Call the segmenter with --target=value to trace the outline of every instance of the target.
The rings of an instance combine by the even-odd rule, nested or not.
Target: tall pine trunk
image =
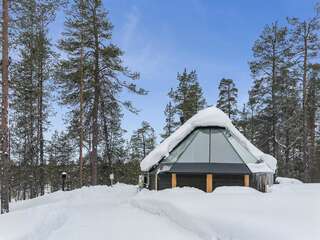
[[[276,55],[276,51],[275,46],[277,43],[277,37],[275,33],[275,42],[273,46],[273,57],[274,55],[272,62],[272,84],[271,88],[272,94],[271,92],[272,110],[272,145],[273,155],[277,160],[278,156],[278,154],[277,147],[278,149],[277,140],[277,121],[276,102],[276,87],[277,83],[276,78],[276,61],[275,59]]]
[[[307,129],[307,108],[306,110],[307,104],[306,102],[307,98],[307,74],[308,68],[307,70],[308,58],[308,40],[306,36],[304,39],[304,46],[303,67],[303,88],[302,105],[303,103],[302,110],[302,115],[303,113],[302,120],[302,127],[303,137],[302,150],[303,160],[305,164],[305,181],[309,181],[310,174],[309,169],[309,161],[307,149],[308,149],[308,143],[307,138],[308,134]]]
[[[98,29],[96,15],[96,6],[95,6],[93,12],[94,44],[94,99],[92,117],[92,148],[91,169],[91,184],[96,186],[97,182],[97,158],[98,138],[99,133],[98,126],[98,122],[99,100],[100,91],[99,72],[99,42]]]
[[[80,38],[80,65],[80,81],[79,85],[80,89],[79,95],[80,105],[79,127],[79,155],[80,173],[79,172],[80,179],[80,187],[84,186],[83,185],[83,90],[84,74],[84,70],[83,63],[84,65],[83,42],[83,31],[81,27]],[[82,18],[83,12],[83,0],[79,3],[81,4],[80,8],[81,16]]]
[[[9,212],[9,176],[8,178],[9,170],[9,155],[8,150],[9,152],[8,145],[9,147],[8,138],[8,97],[9,81],[8,77],[9,57],[9,38],[8,34],[9,14],[8,0],[3,0],[3,20],[2,33],[3,37],[2,44],[2,102],[1,123],[2,133],[1,131],[2,136],[1,147],[1,161],[2,165],[1,180],[1,214]]]
[[[43,65],[44,57],[44,53],[45,49],[43,40],[44,34],[41,29],[41,31],[39,37],[39,42],[38,51],[40,51],[39,56],[38,54],[39,60],[39,68],[38,89],[38,126],[39,136],[38,134],[39,140],[38,138],[39,144],[39,154],[40,172],[39,176],[40,194],[44,196],[45,178],[45,174],[44,169],[45,165],[44,160],[44,148],[43,127],[43,100],[44,88],[43,84],[44,80],[44,63]],[[43,30],[43,26],[42,24],[42,28]]]
[[[79,95],[80,101],[80,107],[79,126],[79,155],[80,173],[80,187],[84,186],[83,185],[83,48],[81,45],[80,56],[80,97]]]
[[[44,160],[44,148],[43,129],[43,71],[42,58],[41,60],[40,70],[39,89],[39,122],[38,120],[39,128],[39,145],[40,165],[40,194],[43,195],[44,195],[44,188],[45,182],[44,184],[45,176],[44,169],[45,165]]]
[[[317,103],[316,89],[317,87],[316,81],[319,81],[318,80],[317,76],[314,76],[309,79],[308,93],[308,107],[307,105],[308,111],[308,121],[307,125],[308,133],[308,156],[310,165],[309,167],[310,181],[314,177],[315,171],[314,167],[316,166],[316,160],[315,156],[316,148],[316,127]],[[318,66],[314,65],[312,66],[313,70],[311,71],[318,71]]]
[[[30,171],[29,176],[27,174],[27,182],[29,186],[30,192],[30,193],[29,197],[32,198],[36,197],[35,184],[35,182],[36,174],[34,169],[36,169],[35,155],[34,142],[34,132],[35,134],[34,118],[36,114],[34,112],[33,100],[31,96],[29,96],[28,101],[29,101],[28,106],[28,110],[30,113],[29,125],[29,129],[27,131],[28,136],[27,137],[28,140],[27,153],[25,157],[26,163],[27,166]],[[29,90],[32,96],[33,92],[34,85],[33,82],[34,68],[33,70],[34,58],[35,58],[34,54],[34,50],[33,44],[29,43],[30,59],[29,70],[30,68],[30,76],[28,80],[30,81],[30,88]]]

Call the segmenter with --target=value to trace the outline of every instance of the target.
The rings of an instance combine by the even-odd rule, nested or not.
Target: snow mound
[[[248,164],[248,166],[252,172],[275,172],[277,164],[277,160],[272,156],[264,153],[257,148],[243,135],[236,128],[226,114],[219,109],[215,107],[210,107],[200,111],[181,126],[172,134],[159,145],[144,158],[140,165],[142,171],[148,171],[151,167],[159,162],[163,157],[167,157],[176,145],[180,142],[190,133],[197,127],[207,127],[212,126],[223,127],[229,130],[247,150],[262,162],[255,164]]]
[[[278,177],[277,177],[275,181],[276,183],[281,184],[303,184],[303,182],[299,180],[294,178]]]
[[[136,186],[118,184],[113,187],[102,186],[90,187],[85,187],[81,189],[68,192],[57,192],[34,199],[11,204],[11,213],[0,216],[0,240],[85,240],[89,239],[100,240],[108,239],[113,240],[150,240],[150,236],[155,240],[201,240],[198,236],[188,230],[175,225],[170,219],[151,214],[132,206],[130,202],[138,193]],[[160,234],[153,234],[161,229],[166,229]]]
[[[188,230],[202,239],[216,239],[225,240],[229,239],[246,240],[281,240],[285,239],[296,240],[306,239],[311,240],[317,240],[320,233],[320,229],[316,227],[320,222],[320,208],[317,203],[320,199],[320,184],[302,184],[304,185],[283,185],[282,188],[275,192],[265,193],[259,193],[253,189],[240,187],[224,187],[218,188],[212,193],[202,193],[185,188],[162,191],[145,191],[137,195],[132,199],[131,204],[141,210],[157,216],[168,218],[176,225]],[[166,231],[162,228],[161,232]],[[304,189],[306,185],[308,189]]]
[[[212,192],[215,194],[263,194],[255,189],[249,187],[231,186],[222,186],[217,188]]]
[[[89,239],[100,240],[108,239],[113,240],[168,240],[227,240],[231,239],[244,240],[281,240],[285,239],[296,240],[306,239],[311,240],[317,240],[320,235],[320,206],[320,184],[282,184],[274,185],[270,193],[259,193],[250,188],[238,187],[219,187],[212,193],[205,193],[197,189],[184,187],[159,191],[144,190],[139,192],[136,186],[118,184],[113,187],[102,186],[88,187],[68,192],[58,192],[31,200],[11,203],[11,213],[0,216],[0,240],[85,240]]]

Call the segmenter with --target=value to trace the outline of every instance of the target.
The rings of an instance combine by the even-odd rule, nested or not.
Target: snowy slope
[[[0,240],[86,240],[90,239],[95,240],[105,239],[112,240],[133,239],[150,240],[151,234],[153,240],[172,239],[182,240],[187,239],[199,239],[188,231],[175,226],[169,219],[156,216],[140,210],[134,207],[130,204],[130,200],[137,194],[137,188],[133,186],[119,185],[113,188],[101,186],[81,189],[70,192],[59,192],[36,199],[14,204],[12,206],[12,212],[4,216],[0,216]],[[160,229],[167,229],[160,234],[155,234]]]
[[[58,192],[36,199],[12,204],[12,211],[8,214],[0,216],[0,240],[81,240],[85,239],[132,240],[159,240],[184,239],[207,240],[226,239],[253,240],[302,239],[306,240],[319,239],[320,233],[320,184],[282,184],[273,186],[270,193],[263,194],[250,188],[238,187],[222,187],[209,194],[193,188],[171,189],[157,192],[145,190],[138,192],[134,186],[119,184],[112,188],[103,186],[85,188],[69,192]]]

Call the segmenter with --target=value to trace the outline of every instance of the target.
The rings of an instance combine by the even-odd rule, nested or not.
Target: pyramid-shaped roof
[[[142,171],[146,171],[150,170],[153,166],[157,164],[164,158],[168,157],[171,151],[182,141],[195,129],[201,127],[220,127],[224,128],[229,131],[241,146],[250,152],[257,160],[255,163],[251,162],[246,162],[247,165],[251,172],[275,172],[277,163],[277,160],[273,156],[264,153],[256,147],[233,125],[231,121],[226,114],[219,109],[215,107],[210,107],[200,111],[181,126],[172,134],[160,144],[144,158],[140,165]]]

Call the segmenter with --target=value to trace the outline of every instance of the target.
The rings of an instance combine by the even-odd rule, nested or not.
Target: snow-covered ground
[[[201,239],[210,240],[221,239],[257,240],[264,239],[298,240],[320,239],[320,184],[282,184],[276,185],[267,193],[261,193],[249,188],[239,187],[222,187],[209,194],[193,188],[170,189],[157,192],[144,190],[138,193],[135,186],[118,184],[112,188],[103,186],[84,188],[69,192],[58,192],[34,199],[22,202],[13,203],[9,214],[0,216],[0,240],[80,240],[84,239],[133,240],[178,240]]]

